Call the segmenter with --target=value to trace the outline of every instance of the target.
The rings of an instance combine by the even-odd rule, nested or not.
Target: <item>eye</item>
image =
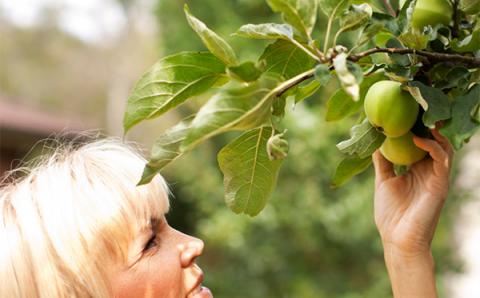
[[[158,237],[157,237],[156,233],[153,233],[151,237],[146,243],[144,247],[144,251],[147,251],[157,246],[159,241]]]

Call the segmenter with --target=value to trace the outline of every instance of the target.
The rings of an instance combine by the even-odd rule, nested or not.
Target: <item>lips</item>
[[[198,265],[194,263],[194,268],[198,275],[197,279],[194,285],[190,291],[188,293],[187,298],[213,298],[213,296],[210,290],[206,287],[202,286],[203,278],[204,280],[204,275],[202,271]]]
[[[187,297],[190,298],[213,298],[213,296],[211,292],[208,288],[203,286],[199,286]]]

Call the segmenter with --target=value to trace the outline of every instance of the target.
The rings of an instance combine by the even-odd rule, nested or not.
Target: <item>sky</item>
[[[58,21],[61,29],[87,42],[97,42],[108,36],[114,36],[125,24],[126,20],[121,7],[113,0],[30,0],[0,0],[0,9],[7,20],[19,26],[33,26],[42,21],[42,11],[50,7],[58,8]]]

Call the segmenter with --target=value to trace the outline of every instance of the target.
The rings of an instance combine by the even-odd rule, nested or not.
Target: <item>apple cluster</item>
[[[376,129],[384,134],[386,138],[380,149],[381,152],[385,158],[394,164],[408,166],[424,158],[427,153],[416,146],[413,141],[414,134],[411,130],[416,122],[420,109],[419,105],[410,93],[402,89],[401,83],[392,81],[380,81],[371,86],[366,95],[364,105],[366,115],[368,120]],[[440,24],[447,25],[452,21],[453,9],[451,2],[447,0],[418,0],[415,5],[411,20],[411,24],[414,29],[422,31],[426,26],[435,26]]]
[[[378,82],[371,86],[366,95],[364,105],[366,115],[368,120],[375,128],[386,136],[385,141],[379,149],[386,159],[397,165],[410,165],[424,158],[427,153],[415,145],[413,141],[414,134],[410,131],[415,123],[419,113],[420,106],[413,97],[406,91],[402,90],[401,83],[392,81],[385,80]]]

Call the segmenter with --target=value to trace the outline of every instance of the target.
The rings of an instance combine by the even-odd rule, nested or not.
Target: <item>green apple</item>
[[[413,97],[408,92],[401,89],[401,83],[392,81],[384,80],[376,83],[371,86],[368,91],[365,98],[364,107],[366,115],[370,123],[380,131],[384,133],[388,137],[398,137],[403,135],[411,129],[415,123],[419,112],[419,105]]]
[[[399,137],[393,138],[387,137],[384,142],[380,148],[380,151],[385,158],[394,164],[399,165],[403,165],[407,166],[412,164],[421,160],[426,156],[427,152],[419,148],[414,144],[413,139],[414,134],[411,132],[409,132],[404,135]]]
[[[447,25],[451,22],[453,13],[453,9],[451,4],[449,0],[418,0],[415,6],[412,18],[412,26],[417,29],[422,30],[424,27],[429,25],[433,27],[438,24],[442,24]]]

